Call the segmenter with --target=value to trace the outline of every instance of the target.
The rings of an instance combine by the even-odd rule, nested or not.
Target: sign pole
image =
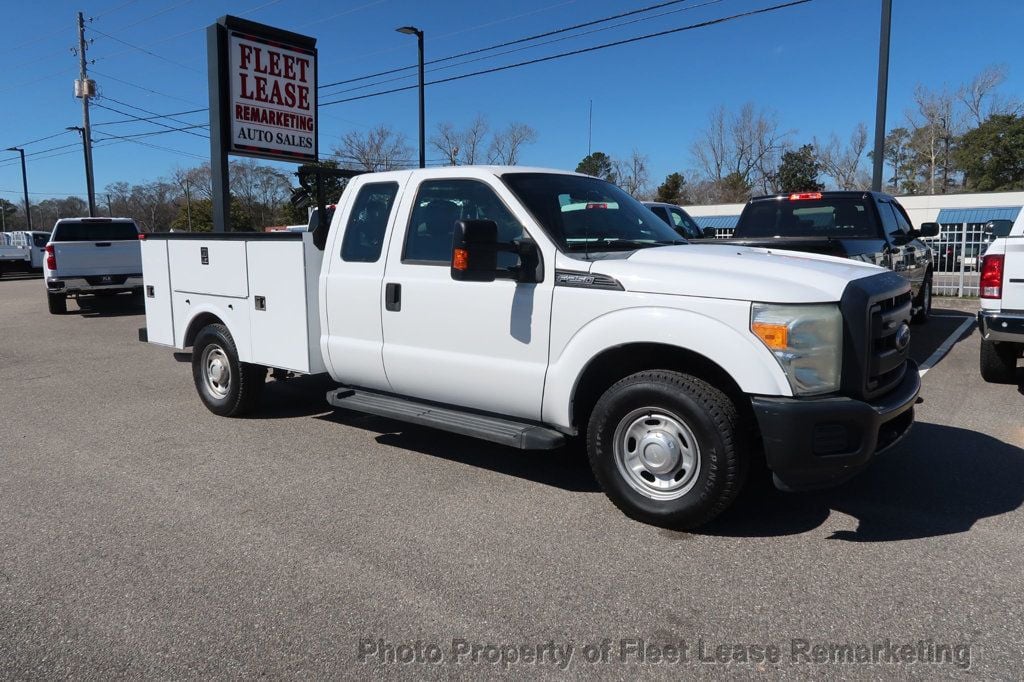
[[[225,125],[227,113],[224,109],[228,85],[227,80],[228,66],[226,56],[226,27],[219,22],[208,27],[207,32],[209,107],[210,133],[210,162],[212,189],[212,215],[214,232],[223,232],[230,231],[230,195],[228,149],[230,140],[224,140],[224,132],[230,133],[230,127]]]

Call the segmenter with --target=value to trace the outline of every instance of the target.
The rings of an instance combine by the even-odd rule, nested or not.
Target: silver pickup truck
[[[44,277],[46,285],[49,312],[56,315],[66,312],[67,298],[85,295],[113,294],[127,292],[142,293],[142,267],[137,225],[130,218],[68,218],[57,221],[49,243],[45,246]]]

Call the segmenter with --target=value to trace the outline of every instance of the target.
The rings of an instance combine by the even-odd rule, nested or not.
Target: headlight
[[[842,316],[836,304],[787,305],[752,303],[750,329],[775,356],[786,375],[795,395],[813,395],[837,391],[840,385],[842,349]]]

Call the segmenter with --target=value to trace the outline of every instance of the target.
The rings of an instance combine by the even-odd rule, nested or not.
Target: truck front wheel
[[[48,310],[52,314],[65,314],[67,311],[67,297],[63,294],[59,294],[47,293]]]
[[[257,404],[265,382],[266,368],[259,365],[241,362],[238,358],[237,350],[230,332],[224,325],[217,323],[205,326],[197,335],[193,347],[192,359],[193,377],[199,396],[208,409],[217,415],[229,417],[241,416],[252,410]]]
[[[1020,344],[1005,342],[997,342],[989,340],[982,340],[980,351],[980,373],[985,381],[991,383],[1014,383],[1016,376],[1017,359],[1020,355]]]
[[[730,505],[742,488],[748,465],[737,408],[727,395],[701,379],[678,372],[654,370],[636,373],[617,382],[602,395],[591,414],[588,430],[588,455],[595,477],[614,504],[630,517],[652,524],[677,529],[695,528],[711,520]]]

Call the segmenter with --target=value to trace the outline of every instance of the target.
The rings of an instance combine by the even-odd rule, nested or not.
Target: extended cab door
[[[453,226],[459,219],[485,219],[497,222],[499,242],[527,236],[524,225],[528,220],[524,210],[500,181],[454,177],[426,179],[406,188],[399,220],[390,243],[383,292],[384,365],[393,390],[403,395],[530,419],[540,419],[547,356],[553,279],[548,261],[543,283],[521,284],[504,278],[489,282],[460,282],[450,278]],[[517,265],[517,255],[500,253],[498,267]]]
[[[324,312],[321,323],[326,342],[321,346],[333,377],[344,383],[379,390],[390,390],[383,363],[383,338],[380,306],[387,240],[393,223],[398,196],[409,175],[404,171],[388,178],[365,182],[357,178],[349,190],[354,194],[344,202],[341,215],[334,220],[333,229],[344,231],[330,241],[324,255],[323,280],[321,284],[321,299]]]

